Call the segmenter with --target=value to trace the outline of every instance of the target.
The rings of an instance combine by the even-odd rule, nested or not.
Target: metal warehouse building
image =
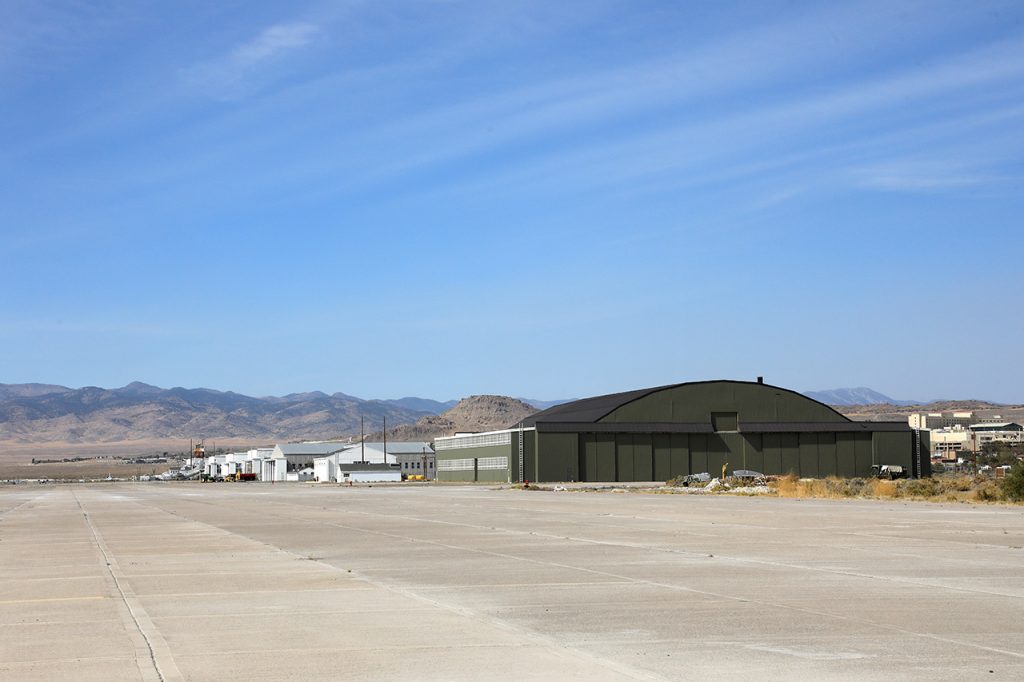
[[[744,469],[770,474],[794,473],[801,477],[870,476],[872,465],[899,465],[915,477],[931,475],[928,457],[920,457],[920,444],[907,422],[854,422],[830,407],[791,390],[768,385],[758,382],[722,380],[684,383],[589,398],[560,405],[538,413],[507,430],[435,439],[438,479],[444,481],[572,481],[610,482],[666,480],[681,475],[705,472],[717,475],[726,464],[729,471]]]

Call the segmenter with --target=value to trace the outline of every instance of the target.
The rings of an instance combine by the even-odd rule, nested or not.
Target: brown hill
[[[218,439],[244,439],[256,442],[323,438],[359,432],[361,417],[368,424],[411,423],[424,415],[424,411],[409,409],[395,402],[360,399],[340,393],[331,395],[315,392],[277,397],[258,398],[207,389],[161,388],[136,382],[115,390],[92,387],[74,389],[42,385],[0,385],[0,443],[15,444],[60,443],[107,443],[136,440],[205,438]]]
[[[490,395],[478,395],[466,398],[442,414],[423,417],[413,424],[402,425],[388,431],[388,439],[398,441],[432,441],[435,437],[452,435],[457,432],[477,432],[497,430],[509,427],[537,411],[532,405],[511,397]],[[383,434],[380,432],[369,435],[372,440],[380,439]]]
[[[853,420],[890,421],[905,421],[910,414],[922,412],[972,411],[979,417],[992,417],[997,415],[1008,420],[1020,423],[1024,416],[1024,405],[1002,405],[976,400],[945,400],[917,405],[895,405],[887,403],[864,405],[834,405],[833,408]]]

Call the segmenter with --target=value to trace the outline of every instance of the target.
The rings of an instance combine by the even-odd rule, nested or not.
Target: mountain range
[[[477,396],[461,403],[414,397],[384,400],[366,400],[339,392],[331,394],[316,391],[278,396],[257,397],[203,388],[162,388],[136,381],[121,388],[107,389],[96,387],[72,388],[49,384],[0,384],[0,443],[107,443],[145,439],[236,438],[264,442],[339,438],[360,433],[361,424],[367,434],[381,430],[386,420],[390,436],[418,440],[455,431],[487,430],[505,427],[532,411],[567,401],[522,400],[500,396]],[[916,401],[898,401],[865,387],[805,392],[809,396],[861,418],[906,411]]]
[[[841,388],[817,391],[806,391],[802,393],[806,396],[832,406],[844,406],[878,404],[888,404],[904,406],[922,404],[921,401],[905,400],[896,400],[867,387],[860,387],[856,388]]]
[[[380,428],[386,419],[389,424],[413,423],[421,417],[434,413],[429,404],[409,404],[402,401],[365,400],[341,393],[330,395],[319,391],[259,398],[208,389],[162,388],[138,382],[116,389],[86,387],[77,389],[45,384],[0,384],[0,441],[30,443],[62,441],[71,443],[108,442],[146,438],[247,438],[264,440],[321,439],[359,433],[361,417],[367,431]]]
[[[367,400],[342,393],[307,392],[276,396],[252,397],[232,392],[200,388],[162,388],[135,381],[121,388],[107,389],[96,387],[71,388],[52,384],[0,384],[0,443],[107,443],[145,439],[240,438],[269,442],[310,439],[327,439],[378,431],[383,427],[408,425],[414,434],[431,437],[456,430],[500,428],[537,410],[529,403],[510,398],[478,396],[460,408],[457,400],[441,401],[415,397],[381,400]],[[544,407],[563,401],[536,401]]]

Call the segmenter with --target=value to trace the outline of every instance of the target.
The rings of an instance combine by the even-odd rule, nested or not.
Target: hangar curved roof
[[[848,418],[827,405],[791,390],[762,383],[730,380],[714,380],[682,383],[593,397],[558,405],[530,416],[521,423],[525,428],[542,424],[617,424],[690,424],[696,428],[703,425],[710,427],[713,413],[737,413],[742,424],[767,428],[772,424],[831,425],[853,423]]]

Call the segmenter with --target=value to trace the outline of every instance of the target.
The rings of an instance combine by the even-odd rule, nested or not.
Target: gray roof
[[[317,443],[297,443],[277,444],[276,448],[285,456],[305,455],[326,456],[353,446],[351,443],[344,442],[321,442]]]
[[[431,454],[433,451],[429,442],[397,442],[387,441],[387,453],[395,455],[400,454],[420,454],[424,452]],[[383,443],[378,444],[383,448]]]
[[[997,431],[1001,430],[1014,431],[1020,431],[1023,427],[1021,425],[1014,422],[1002,422],[998,423],[983,423],[971,425],[968,428],[973,431]]]

